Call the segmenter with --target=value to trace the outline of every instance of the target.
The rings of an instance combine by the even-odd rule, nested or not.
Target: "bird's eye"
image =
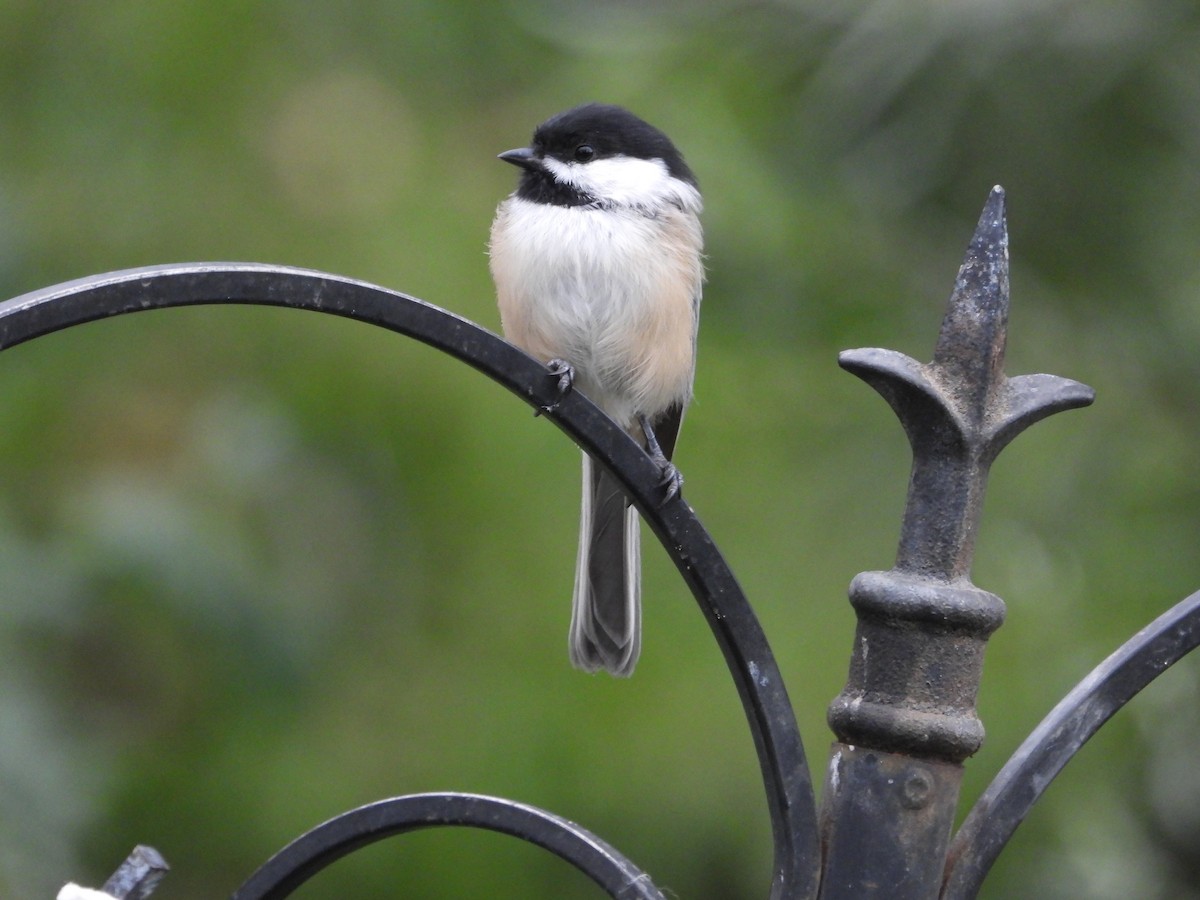
[[[574,156],[575,160],[581,162],[589,162],[595,155],[595,150],[590,144],[581,144],[575,149]]]

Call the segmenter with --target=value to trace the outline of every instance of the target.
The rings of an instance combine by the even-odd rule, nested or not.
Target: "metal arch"
[[[1200,645],[1200,592],[1195,592],[1149,624],[1092,671],[1043,720],[1007,762],[967,815],[950,847],[942,900],[964,900],[975,897],[986,875],[1015,830],[1060,771],[1114,713],[1181,658]]]
[[[130,312],[204,304],[263,305],[312,310],[356,319],[412,337],[471,365],[537,408],[558,402],[548,418],[617,477],[689,585],[720,646],[739,693],[759,758],[775,840],[771,900],[810,898],[816,894],[819,860],[817,821],[811,778],[794,713],[772,652],[750,604],[705,528],[680,495],[663,504],[658,470],[641,448],[578,391],[559,399],[543,365],[480,326],[423,301],[364,282],[308,270],[244,263],[194,263],[132,269],[78,280],[32,292],[0,304],[0,350],[75,325]]]
[[[582,871],[617,900],[666,900],[648,877],[611,846],[579,825],[538,808],[501,798],[461,793],[427,793],[388,799],[348,811],[316,827],[278,852],[232,895],[231,900],[282,900],[312,877],[342,857],[362,847],[388,837],[428,827],[449,826],[475,827],[518,837],[550,851]]]

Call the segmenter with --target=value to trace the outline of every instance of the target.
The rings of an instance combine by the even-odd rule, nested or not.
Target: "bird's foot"
[[[534,412],[535,417],[552,412],[560,405],[562,399],[572,390],[576,375],[574,367],[563,359],[555,358],[546,363],[547,373],[555,382],[558,397],[551,403],[540,407]]]
[[[640,416],[639,420],[646,440],[647,453],[660,470],[660,479],[659,484],[664,490],[663,504],[667,503],[679,493],[684,483],[684,478],[679,470],[664,453],[652,427],[645,416]]]

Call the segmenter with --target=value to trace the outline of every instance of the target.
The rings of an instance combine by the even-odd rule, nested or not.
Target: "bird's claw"
[[[572,388],[576,377],[575,369],[571,364],[561,358],[556,358],[549,361],[547,365],[547,371],[550,376],[557,378],[557,386],[560,396],[565,396]]]
[[[652,427],[646,417],[640,417],[640,422],[646,441],[646,447],[648,454],[652,460],[660,469],[660,477],[659,484],[664,490],[663,505],[679,494],[684,482],[684,478],[679,470],[664,453]]]
[[[661,469],[660,485],[664,490],[663,504],[667,503],[679,494],[684,482],[683,475],[671,461],[665,459],[660,463]]]
[[[547,364],[547,374],[554,379],[557,392],[557,397],[553,402],[547,405],[540,406],[534,413],[535,417],[553,412],[560,404],[562,399],[572,390],[576,374],[573,366],[561,358],[553,358]]]

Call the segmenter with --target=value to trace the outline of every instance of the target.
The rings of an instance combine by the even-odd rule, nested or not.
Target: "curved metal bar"
[[[559,399],[554,382],[540,363],[480,326],[423,301],[367,283],[307,270],[244,263],[197,263],[128,270],[74,281],[30,293],[0,304],[0,350],[60,329],[111,316],[151,309],[208,304],[266,305],[312,310],[352,318],[410,336],[473,366],[535,407],[546,407],[560,400],[548,417],[596,460],[617,477],[689,585],[722,650],[740,696],[759,757],[774,834],[775,860],[771,898],[811,898],[816,892],[819,858],[815,805],[810,774],[792,707],[769,645],[749,602],[701,522],[680,495],[662,503],[658,468],[637,444],[578,391]]]
[[[320,871],[354,850],[388,837],[428,827],[457,826],[480,828],[517,837],[547,849],[583,872],[617,900],[665,900],[649,878],[615,849],[579,825],[540,809],[501,798],[461,793],[427,793],[384,800],[346,812],[316,827],[278,852],[232,895],[231,900],[282,900]]]
[[[1200,592],[1196,592],[1153,621],[1099,665],[1060,702],[1022,744],[972,808],[951,844],[942,896],[946,900],[964,900],[975,897],[988,871],[1014,832],[1054,778],[1093,734],[1119,709],[1168,668],[1200,644]]]

